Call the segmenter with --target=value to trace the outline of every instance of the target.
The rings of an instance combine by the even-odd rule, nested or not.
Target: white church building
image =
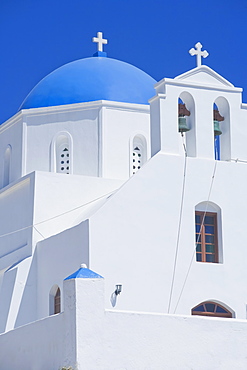
[[[247,243],[245,236],[247,225],[247,104],[242,104],[242,89],[236,87],[209,67],[200,63],[208,54],[199,42],[189,52],[197,57],[197,67],[172,79],[165,78],[158,82],[141,70],[124,62],[108,58],[102,47],[107,42],[100,31],[93,39],[99,46],[93,57],[75,61],[58,68],[38,83],[26,98],[15,115],[0,126],[0,369],[17,370],[84,370],[247,369]]]

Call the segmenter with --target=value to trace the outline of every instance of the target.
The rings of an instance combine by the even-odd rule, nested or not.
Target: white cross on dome
[[[92,42],[98,43],[97,48],[98,46],[98,51],[103,52],[103,44],[107,44],[108,42],[108,40],[107,39],[103,39],[103,33],[101,32],[97,32],[97,37],[94,37],[92,38]]]
[[[199,42],[195,45],[196,49],[192,48],[189,51],[189,52],[192,56],[196,55],[197,57],[197,67],[201,66],[202,65],[201,58],[206,58],[209,54],[206,50],[202,51],[201,48],[202,50],[202,44]]]

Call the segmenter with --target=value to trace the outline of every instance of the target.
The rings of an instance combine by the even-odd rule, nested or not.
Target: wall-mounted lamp
[[[122,289],[122,285],[116,285],[115,294],[118,295],[121,293]]]
[[[111,296],[110,300],[113,307],[115,307],[117,300],[117,296],[121,293],[122,289],[122,285],[119,284],[115,286],[115,290],[111,295]]]

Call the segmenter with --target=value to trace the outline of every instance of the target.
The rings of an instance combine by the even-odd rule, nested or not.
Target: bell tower
[[[209,54],[206,50],[202,51],[202,44],[197,43],[194,48],[190,49],[189,54],[197,56],[197,67],[174,78],[175,79],[164,78],[155,85],[156,95],[150,101],[151,127],[151,148],[152,156],[160,150],[166,153],[175,154],[179,154],[183,153],[183,143],[181,139],[181,133],[185,138],[187,156],[211,159],[231,160],[233,158],[246,157],[244,150],[244,142],[240,147],[239,132],[247,131],[241,122],[241,116],[245,107],[241,102],[241,88],[237,88],[209,67],[201,64],[202,57],[206,58]]]

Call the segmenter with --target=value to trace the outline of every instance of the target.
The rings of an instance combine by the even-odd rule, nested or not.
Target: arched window
[[[11,155],[12,149],[10,145],[8,145],[5,151],[4,157],[4,161],[3,178],[3,187],[7,186],[8,185],[10,181],[10,177],[11,161]]]
[[[72,163],[73,165],[72,158],[72,139],[69,133],[65,132],[61,132],[57,134],[53,140],[52,145],[51,168],[51,170],[58,173],[71,174],[72,172]]]
[[[221,231],[221,211],[219,207],[211,202],[202,202],[196,206],[195,213],[195,232],[196,254],[196,262],[217,263],[222,262],[222,247],[221,238],[222,240]]]
[[[51,289],[49,296],[49,314],[51,315],[56,314],[61,312],[61,293],[60,288],[56,285],[54,285]]]
[[[206,316],[217,317],[231,318],[233,317],[232,312],[230,312],[227,308],[222,305],[215,302],[207,301],[205,302],[203,302],[193,308],[192,309],[191,311],[192,315]]]
[[[146,161],[147,159],[147,146],[145,137],[142,135],[136,135],[133,139],[130,166],[130,173],[131,175],[136,173],[142,166]]]
[[[56,295],[55,293],[54,300],[54,314],[60,313],[61,311],[61,295],[60,288],[57,288]]]

